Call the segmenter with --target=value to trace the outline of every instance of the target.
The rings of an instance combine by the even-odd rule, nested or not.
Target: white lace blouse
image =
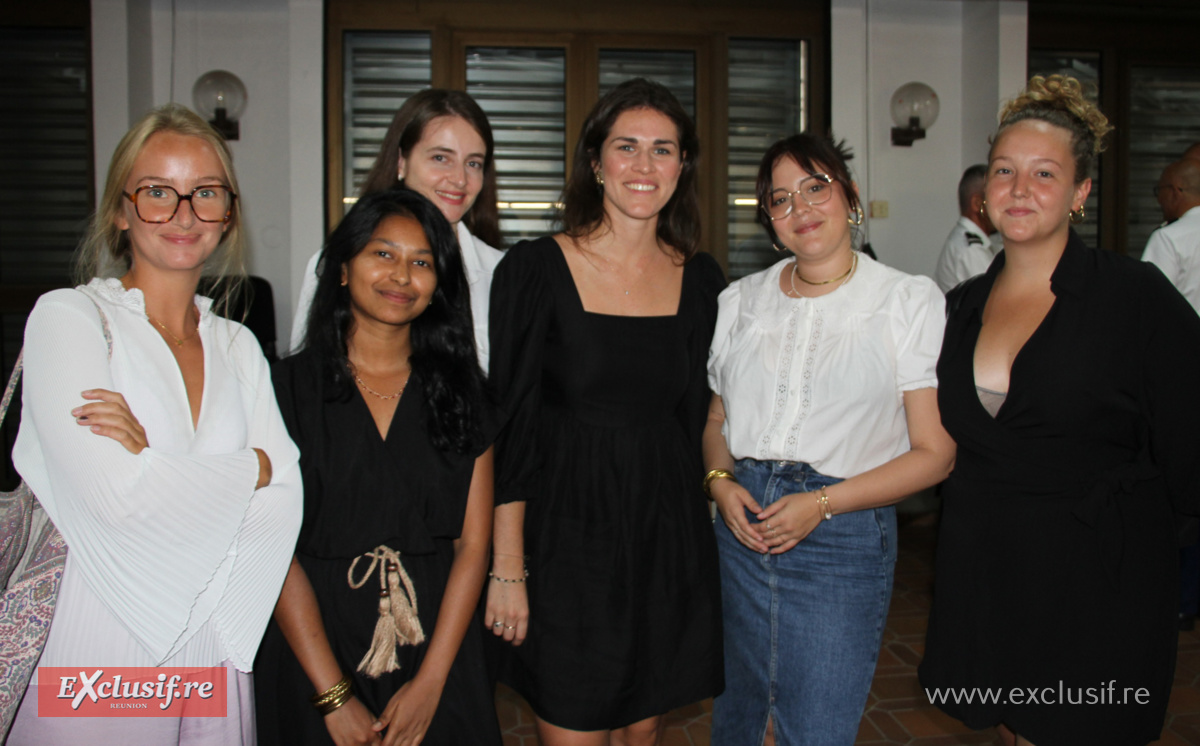
[[[835,291],[819,298],[790,298],[779,289],[781,272],[790,268],[791,258],[731,284],[719,297],[719,313],[708,364],[710,387],[722,397],[726,415],[723,433],[734,457],[806,462],[825,475],[848,479],[888,461],[910,449],[902,395],[905,391],[937,386],[935,369],[944,327],[944,297],[928,277],[908,275],[860,255],[855,275]]]
[[[125,291],[118,279],[94,280],[85,288],[52,291],[39,299],[26,324],[21,428],[13,452],[14,463],[61,532],[69,548],[55,615],[40,666],[212,666],[228,660],[241,671],[249,671],[288,567],[300,525],[303,498],[297,453],[277,409],[267,364],[252,333],[210,312],[210,300],[197,296],[205,376],[201,412],[195,430],[181,372],[165,341],[147,320],[141,290]],[[79,393],[92,387],[120,391],[147,433],[149,447],[134,456],[116,441],[76,424],[70,410],[85,403]],[[269,486],[255,491],[259,467],[253,447],[262,448],[272,460],[273,478]],[[103,309],[113,336],[110,362],[96,304]]]

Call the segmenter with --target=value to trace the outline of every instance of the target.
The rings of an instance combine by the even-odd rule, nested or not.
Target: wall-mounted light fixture
[[[892,96],[890,106],[892,119],[895,125],[891,131],[891,140],[893,145],[904,146],[911,146],[915,140],[924,138],[927,130],[935,123],[939,113],[939,101],[937,95],[930,86],[919,82],[910,82],[898,88]]]
[[[194,84],[192,94],[196,110],[203,117],[227,140],[238,140],[240,129],[238,121],[245,108],[247,97],[246,87],[236,75],[224,70],[214,70],[204,74]]]

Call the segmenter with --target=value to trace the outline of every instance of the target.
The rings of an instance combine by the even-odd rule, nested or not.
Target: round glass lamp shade
[[[910,82],[898,88],[892,96],[890,106],[892,120],[896,127],[906,128],[914,126],[921,129],[928,129],[935,123],[940,109],[938,96],[929,85],[918,82]]]
[[[235,74],[222,70],[216,70],[205,73],[197,80],[193,87],[193,102],[198,113],[207,120],[218,118],[217,109],[225,109],[221,118],[235,121],[239,119],[245,108],[247,97],[247,91],[241,80]]]

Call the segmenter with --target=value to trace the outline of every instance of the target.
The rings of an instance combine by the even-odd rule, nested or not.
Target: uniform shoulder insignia
[[[968,245],[982,245],[983,241],[980,237],[974,234],[967,234],[967,241]]]

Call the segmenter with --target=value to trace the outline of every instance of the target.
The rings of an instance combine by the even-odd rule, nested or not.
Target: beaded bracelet
[[[507,583],[524,583],[526,578],[529,576],[529,572],[527,568],[524,568],[523,573],[523,577],[513,579],[496,576],[491,570],[487,574],[488,577],[498,582]]]
[[[330,714],[342,706],[354,696],[350,676],[344,676],[343,678],[326,690],[312,696],[310,700],[314,706],[322,716]]]

